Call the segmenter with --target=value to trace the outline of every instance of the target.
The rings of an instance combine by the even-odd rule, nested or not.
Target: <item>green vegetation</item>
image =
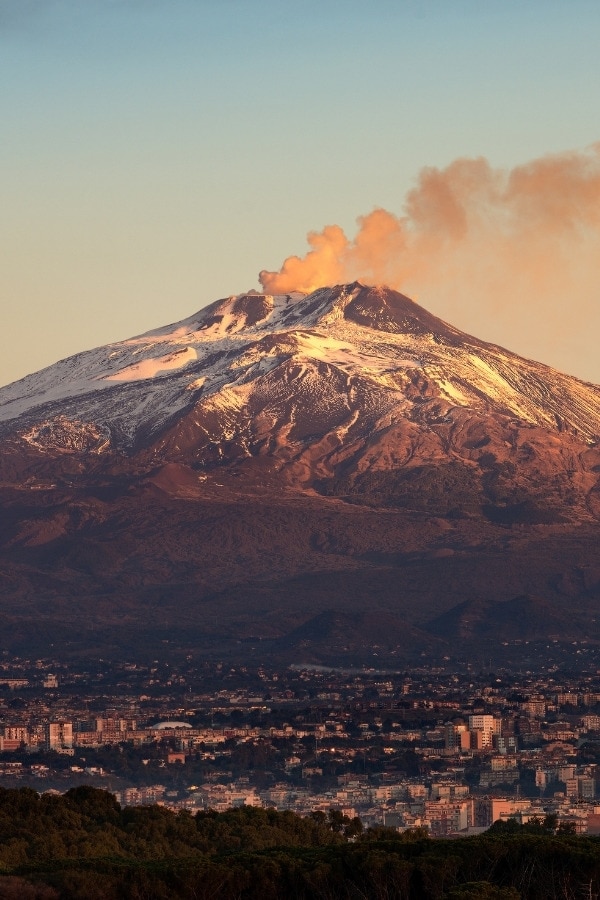
[[[522,827],[512,823],[499,823],[483,835],[455,840],[430,840],[421,829],[400,834],[382,827],[363,832],[359,823],[334,810],[302,818],[293,813],[244,807],[226,812],[174,813],[157,806],[122,809],[111,794],[89,787],[78,787],[61,796],[39,795],[30,789],[0,790],[0,897],[25,900],[164,900],[181,897],[191,900],[243,898],[310,900],[367,897],[371,900],[539,900],[551,898],[585,898],[597,896],[600,886],[600,840],[557,831],[551,817]]]

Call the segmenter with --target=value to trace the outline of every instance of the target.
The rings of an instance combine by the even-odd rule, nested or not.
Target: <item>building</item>
[[[46,745],[48,749],[60,750],[61,749],[68,749],[73,747],[73,726],[72,722],[64,722],[51,722],[46,725]]]

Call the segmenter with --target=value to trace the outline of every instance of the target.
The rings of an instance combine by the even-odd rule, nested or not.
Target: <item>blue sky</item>
[[[258,286],[259,269],[278,269],[287,255],[306,253],[306,232],[337,222],[352,236],[357,218],[381,206],[401,216],[406,196],[423,167],[447,168],[455,158],[485,157],[494,168],[508,169],[551,154],[584,149],[599,140],[600,6],[595,0],[374,0],[370,3],[302,0],[293,4],[265,0],[0,0],[0,291],[3,313],[0,385],[72,353],[176,320],[221,296]],[[539,297],[527,312],[523,291],[513,309],[474,295],[462,302],[470,276],[452,272],[457,288],[420,293],[419,300],[460,327],[600,383],[600,368],[593,342],[600,320],[593,289],[578,308],[579,284],[573,283],[572,309],[589,320],[566,331],[560,297],[550,297],[543,310],[550,324],[538,335]]]

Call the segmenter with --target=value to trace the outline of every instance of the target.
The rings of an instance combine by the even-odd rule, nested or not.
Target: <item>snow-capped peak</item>
[[[381,417],[395,412],[413,419],[435,398],[440,416],[452,417],[452,409],[493,410],[519,421],[549,428],[576,431],[589,442],[600,434],[600,389],[461,333],[400,294],[384,287],[370,288],[357,282],[304,294],[273,296],[252,292],[221,299],[180,322],[70,357],[0,390],[0,422],[4,433],[15,433],[39,446],[39,435],[63,434],[65,420],[73,423],[74,433],[84,429],[95,438],[82,443],[99,451],[109,446],[131,446],[154,439],[170,424],[196,406],[222,408],[243,403],[256,410],[283,401],[314,404],[314,412],[337,405],[341,394],[350,416]],[[352,399],[352,391],[361,393],[363,412]],[[58,419],[62,428],[39,427]],[[295,392],[304,399],[293,401]]]

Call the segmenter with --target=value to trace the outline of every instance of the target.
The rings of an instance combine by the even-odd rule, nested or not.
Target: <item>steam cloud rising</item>
[[[358,219],[358,232],[352,240],[335,224],[308,235],[309,251],[302,259],[294,255],[285,260],[279,272],[262,271],[258,277],[265,292],[311,291],[318,287],[360,279],[369,284],[383,283],[403,291],[436,313],[473,332],[521,350],[572,371],[577,369],[560,348],[566,341],[583,342],[581,317],[599,314],[600,284],[600,142],[583,151],[543,157],[508,171],[492,168],[485,159],[457,159],[444,169],[424,168],[405,200],[403,216],[379,208]]]

